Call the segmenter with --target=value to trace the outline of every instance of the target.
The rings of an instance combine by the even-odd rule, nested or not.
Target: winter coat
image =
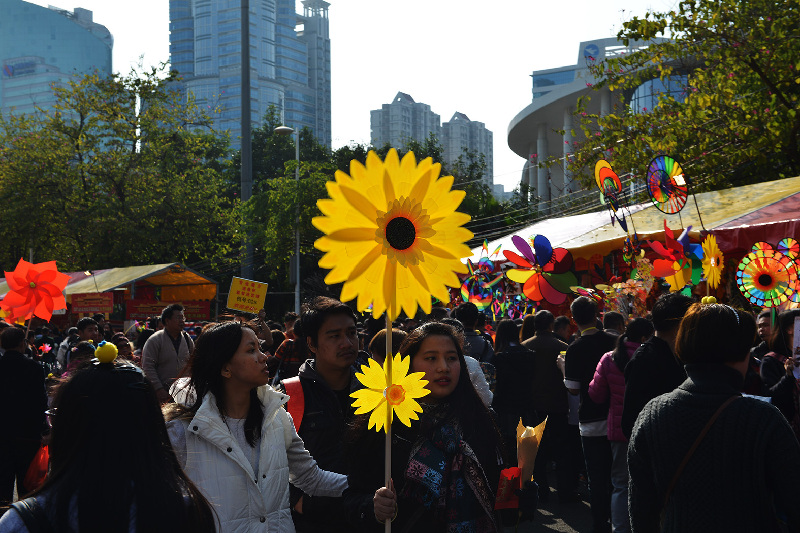
[[[550,332],[537,332],[535,336],[524,341],[521,345],[535,353],[534,360],[533,379],[531,385],[532,407],[542,413],[564,414],[568,412],[567,392],[563,382],[563,375],[557,364],[557,358],[561,351],[566,351],[569,346]]]
[[[201,490],[217,514],[219,531],[248,533],[252,532],[291,533],[295,531],[289,507],[289,481],[309,494],[324,496],[340,496],[347,485],[346,477],[319,469],[316,463],[306,450],[288,414],[282,407],[289,397],[266,386],[258,388],[258,396],[263,406],[264,413],[259,448],[258,472],[254,472],[250,462],[223,420],[212,394],[208,393],[192,419],[177,419],[168,423],[169,436],[179,461],[189,477]]]
[[[628,442],[628,440],[623,433],[621,427],[623,404],[625,392],[625,378],[623,372],[613,359],[613,351],[604,354],[598,364],[593,378],[590,383],[588,393],[592,400],[599,404],[609,401],[609,412],[607,420],[607,436],[610,441]],[[627,341],[625,343],[628,359],[641,344]]]

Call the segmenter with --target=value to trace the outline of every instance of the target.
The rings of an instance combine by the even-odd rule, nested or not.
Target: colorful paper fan
[[[688,189],[687,182],[680,165],[674,158],[667,156],[658,156],[651,161],[648,167],[646,180],[648,193],[654,205],[662,212],[668,214],[675,214],[681,211],[685,205],[688,197]]]
[[[571,286],[578,285],[574,274],[568,270],[572,269],[573,261],[569,251],[563,248],[553,248],[547,238],[542,235],[537,235],[533,240],[533,250],[526,240],[518,236],[513,236],[512,241],[521,255],[505,249],[503,253],[509,261],[522,268],[518,269],[511,269],[506,272],[507,277],[512,281],[523,284],[523,295],[534,301],[546,300],[555,306],[564,302]]]
[[[493,288],[502,280],[503,274],[501,273],[492,278],[491,273],[494,268],[493,264],[488,258],[482,258],[476,268],[469,259],[467,265],[469,274],[462,284],[460,290],[461,296],[464,302],[472,302],[482,311],[490,307],[493,299]]]
[[[717,244],[716,236],[709,234],[704,241],[702,245],[703,255],[702,264],[704,277],[705,277],[710,288],[715,289],[718,287],[721,277],[721,273],[724,267],[723,261],[724,257]]]
[[[773,246],[769,243],[761,241],[763,242],[757,242],[752,246],[751,251],[756,253],[761,252],[768,251],[772,251],[774,250]]]
[[[674,233],[669,228],[664,220],[665,236],[665,244],[655,241],[650,241],[649,243],[652,249],[661,256],[661,259],[657,259],[653,261],[653,276],[665,278],[665,281],[670,284],[670,288],[671,292],[679,291],[685,287],[689,280],[691,275],[691,260],[686,257],[684,250],[684,244],[674,237]]]
[[[775,250],[759,250],[750,253],[741,260],[737,272],[737,284],[742,294],[746,297],[755,305],[762,307],[776,307],[789,300],[792,295],[793,289],[798,280],[797,270],[792,260],[787,256]]]
[[[800,255],[800,245],[795,239],[787,237],[779,241],[777,246],[777,250],[787,256],[793,260],[797,260]]]

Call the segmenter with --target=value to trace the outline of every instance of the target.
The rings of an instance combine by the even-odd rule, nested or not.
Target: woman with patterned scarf
[[[412,357],[410,372],[424,372],[430,394],[421,399],[423,412],[410,428],[399,424],[393,425],[392,446],[392,487],[383,487],[384,435],[367,430],[368,415],[356,418],[349,432],[349,488],[344,495],[349,520],[362,531],[381,531],[385,518],[394,518],[393,530],[397,532],[494,532],[500,529],[494,510],[495,495],[502,466],[502,439],[492,415],[479,398],[470,381],[462,349],[463,337],[447,324],[432,322],[418,328],[409,334],[398,350],[402,355]]]

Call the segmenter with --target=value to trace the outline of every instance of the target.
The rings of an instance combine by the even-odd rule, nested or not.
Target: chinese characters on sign
[[[244,279],[236,277],[233,277],[228,295],[227,306],[230,309],[242,311],[255,314],[263,308],[268,288],[268,284]]]

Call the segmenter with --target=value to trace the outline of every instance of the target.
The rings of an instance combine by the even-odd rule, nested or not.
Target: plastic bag
[[[29,492],[34,490],[40,487],[44,481],[47,475],[49,463],[49,450],[47,445],[41,445],[28,468],[23,482],[25,489]]]

